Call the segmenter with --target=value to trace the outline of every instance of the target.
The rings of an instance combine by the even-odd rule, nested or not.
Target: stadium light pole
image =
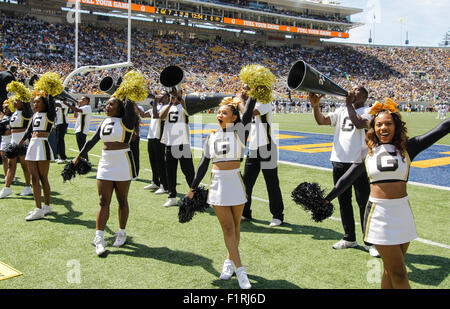
[[[75,69],[78,69],[78,40],[79,28],[78,30],[79,23],[80,11],[79,13],[80,5],[80,0],[76,0],[75,9]]]

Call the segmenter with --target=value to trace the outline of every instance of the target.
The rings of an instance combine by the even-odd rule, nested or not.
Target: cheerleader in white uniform
[[[189,192],[186,196],[192,199],[194,192],[207,172],[210,161],[212,160],[212,170],[207,203],[212,205],[222,228],[227,252],[227,258],[224,263],[220,279],[229,280],[235,272],[240,286],[243,290],[251,288],[246,271],[241,262],[238,248],[240,237],[240,222],[244,206],[247,200],[245,189],[240,170],[240,166],[245,152],[245,145],[248,134],[243,128],[251,121],[256,100],[251,98],[247,102],[241,123],[239,112],[238,101],[234,102],[230,99],[225,98],[218,111],[217,118],[220,128],[209,136],[204,146],[204,151]]]
[[[1,121],[3,126],[4,125],[5,126],[5,130],[2,135],[0,147],[0,154],[2,159],[5,178],[6,179],[7,172],[8,168],[8,158],[6,157],[4,152],[6,145],[10,143],[11,139],[11,130],[9,121],[12,114],[10,109],[9,108],[9,101],[5,100],[3,104],[3,111]]]
[[[417,234],[413,217],[406,190],[411,161],[422,151],[426,149],[450,132],[450,121],[446,120],[430,131],[420,136],[408,139],[406,135],[407,130],[395,103],[388,98],[385,103],[377,103],[372,107],[370,112],[373,116],[366,138],[369,152],[364,163],[355,164],[341,177],[325,200],[330,201],[343,192],[363,171],[367,170],[370,183],[370,197],[365,211],[364,230],[364,240],[375,245],[384,263],[384,272],[380,288],[410,288],[404,260],[410,241],[417,238]]]
[[[40,219],[52,211],[50,205],[50,196],[51,190],[48,178],[49,169],[51,160],[55,160],[52,150],[48,141],[48,137],[52,129],[56,115],[54,99],[51,95],[47,97],[45,93],[40,93],[34,99],[34,108],[35,112],[32,117],[31,124],[21,140],[19,144],[23,144],[25,140],[30,139],[25,159],[28,163],[29,170],[32,178],[33,192],[36,208],[30,212],[26,219],[28,221]],[[43,189],[44,195],[44,206],[41,205],[41,189]]]
[[[113,191],[115,191],[119,206],[118,212],[120,229],[117,234],[113,246],[120,247],[126,242],[126,234],[125,229],[129,213],[128,194],[131,180],[136,177],[136,171],[133,156],[129,146],[133,133],[136,117],[134,102],[128,101],[125,103],[114,97],[110,97],[105,108],[107,117],[98,128],[96,132],[84,146],[80,153],[73,161],[76,166],[80,158],[86,155],[99,140],[103,141],[102,155],[98,165],[97,174],[97,184],[100,201],[100,206],[97,214],[96,227],[96,235],[94,239],[94,244],[96,247],[96,252],[99,256],[106,252],[106,243],[103,236],[105,227],[109,218],[110,206]]]
[[[13,102],[13,105],[16,110],[12,115],[10,119],[11,135],[11,143],[15,143],[18,144],[22,139],[29,125],[33,113],[29,102],[23,102],[15,98]],[[5,187],[0,192],[0,198],[3,198],[12,194],[10,187],[15,176],[18,160],[21,164],[24,175],[26,186],[19,195],[23,196],[32,195],[33,193],[31,186],[30,174],[27,163],[24,155],[8,159],[8,171],[5,182]]]

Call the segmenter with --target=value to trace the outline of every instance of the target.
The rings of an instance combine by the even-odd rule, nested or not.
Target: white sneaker
[[[144,189],[146,190],[159,189],[160,187],[153,183],[152,184],[145,186]]]
[[[66,162],[66,161],[61,159],[57,159],[54,161],[58,164],[62,164]]]
[[[158,190],[155,191],[154,194],[163,194],[168,193],[168,191],[164,189],[165,188],[161,185]]]
[[[122,246],[126,241],[127,236],[124,230],[122,233],[120,231],[115,234],[116,238],[114,243],[113,246],[118,247]]]
[[[94,244],[96,248],[96,254],[99,256],[106,252],[106,242],[103,238],[99,236],[95,236],[94,240]]]
[[[24,188],[20,194],[20,196],[24,196],[33,195],[33,192],[31,186],[28,186]]]
[[[270,224],[268,225],[271,227],[280,226],[282,223],[282,221],[278,219],[274,218]]]
[[[48,205],[44,205],[43,204],[42,209],[44,213],[44,215],[46,215],[52,212],[52,210],[50,206]]]
[[[251,285],[248,279],[248,277],[245,268],[241,266],[237,269],[236,270],[236,274],[240,288],[243,289],[250,289],[251,287]]]
[[[339,242],[335,243],[332,247],[335,249],[341,249],[354,248],[358,246],[358,245],[356,241],[353,242],[344,240],[345,239],[341,239]]]
[[[367,250],[372,257],[380,257],[379,253],[375,246],[374,245],[370,246],[366,246],[366,245],[364,246],[365,250]]]
[[[164,207],[177,206],[178,204],[177,199],[175,198],[168,198],[168,199],[164,205],[163,205]]]
[[[233,276],[235,268],[234,267],[232,260],[228,259],[227,258],[224,262],[221,275],[218,277],[222,280],[228,280]]]
[[[25,221],[30,221],[34,220],[41,219],[44,217],[44,211],[40,208],[35,208],[25,219],[27,220]]]
[[[8,187],[4,187],[0,192],[0,198],[4,198],[12,194],[12,190]]]

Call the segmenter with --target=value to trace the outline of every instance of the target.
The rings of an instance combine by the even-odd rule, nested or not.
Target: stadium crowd
[[[364,85],[370,90],[369,100],[381,99],[388,96],[400,101],[449,102],[448,74],[449,66],[449,49],[431,48],[407,48],[364,46],[327,45],[322,49],[260,46],[244,41],[239,44],[220,40],[208,41],[184,38],[177,35],[155,36],[143,29],[134,29],[132,36],[132,61],[135,68],[140,70],[149,81],[149,87],[154,91],[159,92],[159,74],[166,65],[176,64],[183,68],[186,74],[185,90],[190,91],[235,93],[239,85],[238,73],[243,66],[252,63],[259,63],[269,68],[277,77],[274,92],[276,99],[299,99],[305,94],[295,91],[289,91],[286,85],[286,78],[290,68],[294,62],[302,59],[328,76],[344,88],[349,89],[356,84]],[[39,74],[49,71],[57,71],[63,78],[74,70],[75,41],[73,25],[67,24],[51,24],[40,21],[33,17],[18,17],[7,15],[3,12],[1,16],[0,37],[2,44],[1,70],[5,70],[12,62],[19,63],[18,79],[29,77],[31,71]],[[92,65],[100,65],[126,61],[127,53],[126,31],[113,28],[90,25],[80,25],[79,48],[79,66]],[[71,81],[69,87],[71,92],[96,94],[100,93],[98,86],[101,79],[108,74],[117,78],[124,73],[124,69],[115,69],[75,76]]]

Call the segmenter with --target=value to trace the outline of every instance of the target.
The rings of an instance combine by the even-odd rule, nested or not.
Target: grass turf
[[[53,213],[38,221],[26,222],[24,218],[34,207],[33,197],[22,197],[18,195],[23,187],[23,175],[19,165],[17,175],[19,179],[12,187],[13,195],[0,201],[0,219],[2,223],[0,260],[23,272],[22,276],[0,281],[0,289],[61,288],[65,289],[118,288],[184,289],[238,289],[236,277],[224,282],[218,278],[226,252],[221,229],[212,209],[195,216],[192,221],[184,224],[178,223],[176,207],[163,208],[167,195],[157,196],[143,189],[151,177],[145,141],[140,141],[141,169],[139,180],[132,182],[129,195],[130,215],[127,227],[128,241],[121,249],[112,247],[113,237],[118,228],[117,203],[113,197],[111,213],[105,233],[109,252],[104,258],[96,257],[93,245],[98,198],[95,176],[95,170],[101,150],[101,142],[89,153],[95,169],[88,175],[76,177],[73,181],[64,184],[60,175],[64,165],[51,164],[50,173]],[[277,228],[269,228],[270,216],[267,193],[262,175],[258,178],[253,195],[261,199],[253,199],[253,222],[242,222],[240,250],[242,260],[254,289],[379,289],[382,261],[371,256],[361,248],[335,251],[330,246],[342,237],[342,226],[338,220],[329,219],[317,224],[297,205],[290,200],[290,192],[302,181],[316,181],[329,190],[332,186],[331,172],[280,164],[279,174],[285,207],[285,223]],[[448,229],[449,191],[408,185],[408,190],[420,238],[448,245],[450,241]],[[413,240],[405,260],[412,288],[445,289],[450,288],[450,270],[449,249]],[[281,129],[308,132],[332,133],[332,128],[315,126],[312,114],[299,115],[275,115],[274,120]],[[412,136],[430,128],[438,122],[433,114],[404,116]],[[73,131],[69,131],[66,140],[69,158],[75,156],[76,143]],[[179,169],[178,178],[179,197],[189,190]],[[204,122],[214,122],[214,115],[205,115]],[[361,226],[357,225],[357,240],[361,244]],[[336,200],[333,218],[340,218]],[[449,144],[448,136],[440,140],[439,144]],[[193,163],[198,164],[198,150]],[[360,220],[355,208],[356,222]],[[202,182],[207,183],[207,176]]]

